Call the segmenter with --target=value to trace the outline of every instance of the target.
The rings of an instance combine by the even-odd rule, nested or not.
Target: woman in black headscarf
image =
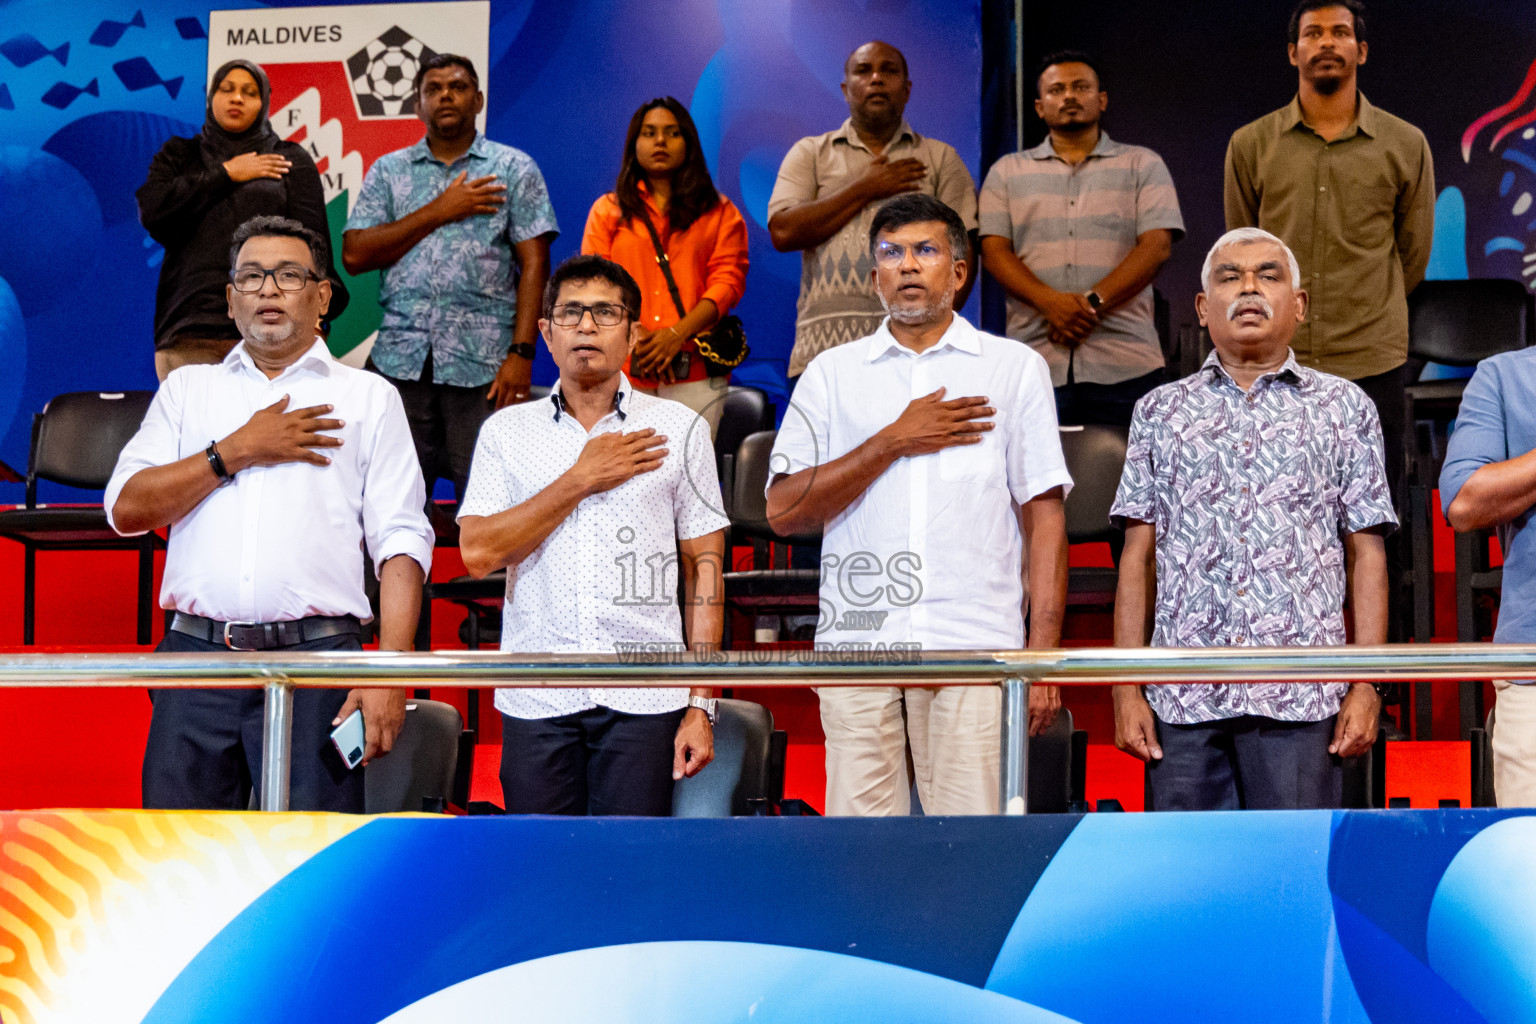
[[[157,292],[154,330],[157,374],[161,380],[180,364],[220,362],[240,338],[228,314],[225,287],[229,280],[229,249],[234,232],[245,220],[258,215],[281,215],[299,221],[329,241],[323,191],[315,163],[301,146],[280,139],[269,124],[270,84],[261,67],[249,61],[235,60],[222,65],[212,78],[203,130],[193,138],[172,137],[154,157],[146,182],[136,193],[141,224],[166,249]],[[333,320],[347,304],[348,296],[328,253],[322,271],[333,282],[328,318]]]

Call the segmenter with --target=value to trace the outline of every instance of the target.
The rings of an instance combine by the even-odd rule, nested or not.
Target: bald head
[[[906,79],[908,72],[906,57],[895,47],[883,41],[876,40],[864,44],[855,49],[845,61],[845,82],[855,74],[855,68],[862,64],[868,65],[887,58],[893,58],[898,63],[901,76]]]
[[[906,60],[899,50],[885,42],[873,41],[858,47],[845,61],[845,77],[841,87],[856,129],[866,136],[881,139],[888,138],[900,125],[910,93]]]

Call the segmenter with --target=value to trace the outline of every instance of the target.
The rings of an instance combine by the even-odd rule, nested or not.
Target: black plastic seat
[[[39,479],[85,490],[100,491],[106,487],[122,450],[137,431],[154,395],[150,391],[134,391],[117,393],[73,392],[55,396],[33,420],[24,507],[0,511],[0,535],[24,545],[24,583],[23,644],[34,644],[35,627],[36,552],[66,550],[133,550],[139,553],[137,617],[137,643],[144,645],[151,642],[153,551],[165,544],[153,531],[141,537],[121,537],[111,528],[102,505],[37,505],[37,486]]]
[[[1100,425],[1060,427],[1060,437],[1066,466],[1074,484],[1063,505],[1069,546],[1102,542],[1109,544],[1112,562],[1118,567],[1123,544],[1123,533],[1111,524],[1109,517],[1126,458],[1128,432],[1123,428]],[[1118,568],[1094,567],[1075,567],[1068,570],[1068,604],[1082,606],[1113,605],[1118,579]]]

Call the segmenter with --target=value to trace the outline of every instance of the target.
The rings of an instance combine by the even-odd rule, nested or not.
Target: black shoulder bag
[[[742,320],[733,314],[721,318],[709,331],[696,334],[693,339],[698,352],[705,362],[706,372],[709,377],[728,376],[732,369],[740,365],[750,353]],[[669,264],[669,260],[657,232],[646,213],[642,212],[641,217],[653,243],[657,261],[663,273],[672,299],[681,319],[689,313],[683,303]]]

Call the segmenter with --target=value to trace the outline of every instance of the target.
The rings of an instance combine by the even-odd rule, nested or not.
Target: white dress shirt
[[[109,516],[124,486],[135,473],[198,454],[247,423],[254,413],[289,395],[286,411],[329,404],[345,426],[327,433],[342,438],[342,447],[317,449],[332,460],[326,467],[297,462],[243,469],[171,526],[160,606],[223,621],[286,621],[313,615],[373,617],[363,586],[362,545],[365,539],[377,570],[388,558],[405,553],[429,572],[435,535],[424,512],[425,487],[399,394],[383,377],[337,363],[319,338],[311,349],[271,381],[254,365],[242,342],[220,364],[183,366],[169,375],[157,393],[140,428],[121,453],[103,499]]]
[[[503,652],[608,653],[649,649],[627,645],[671,645],[660,649],[682,651],[683,633],[678,604],[678,540],[699,538],[726,528],[709,427],[685,405],[633,391],[627,378],[622,378],[614,409],[588,431],[562,407],[559,385],[548,399],[503,408],[482,426],[459,516],[491,516],[531,499],[572,467],[588,441],[598,434],[651,428],[667,438],[668,455],[658,469],[637,475],[612,490],[588,496],[524,561],[508,568],[501,645]],[[687,687],[643,688],[497,689],[494,704],[503,714],[526,719],[553,717],[602,706],[626,713],[651,714],[678,710],[687,704]]]
[[[900,458],[824,528],[818,645],[865,645],[919,644],[924,649],[1020,648],[1024,645],[1021,537],[1016,507],[1053,488],[1072,486],[1064,464],[1048,367],[1028,346],[981,332],[957,315],[938,343],[919,354],[897,343],[886,319],[873,335],[817,355],[798,382],[772,451],[772,476],[790,474],[842,457],[898,418],[911,401],[945,387],[944,401],[982,394],[996,410],[995,427],[978,444],[949,447],[933,454]]]

